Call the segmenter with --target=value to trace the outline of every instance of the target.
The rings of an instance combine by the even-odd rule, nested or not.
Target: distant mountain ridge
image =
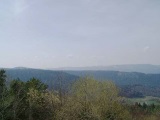
[[[91,70],[95,71],[95,70],[110,71],[114,71],[129,72],[134,72],[147,73],[156,74],[160,73],[160,65],[143,64],[142,64],[127,64],[123,65],[119,65],[103,66],[99,66],[83,67],[68,67],[56,68],[52,70],[74,70],[78,71],[83,70]]]
[[[14,79],[18,78],[24,81],[26,81],[34,77],[41,80],[42,82],[46,83],[51,86],[52,85],[60,84],[59,83],[60,79],[61,80],[66,84],[71,83],[75,80],[79,79],[80,77],[87,76],[91,76],[98,80],[110,80],[114,81],[117,85],[131,85],[138,84],[150,86],[160,86],[160,74],[150,74],[135,72],[126,72],[116,71],[96,70],[86,70],[76,71],[66,70],[62,71],[58,70],[47,70],[28,68],[23,68],[22,67],[18,68],[6,69],[6,72],[9,79]]]
[[[160,74],[148,74],[136,72],[125,72],[117,71],[95,70],[91,70],[71,71],[67,70],[63,71],[57,70],[46,70],[29,68],[17,67],[19,68],[15,68],[9,69],[8,67],[6,70],[5,68],[8,79],[6,80],[9,82],[11,80],[19,78],[20,80],[25,81],[26,81],[34,77],[40,80],[48,85],[50,89],[53,89],[58,90],[61,85],[62,89],[66,90],[70,85],[81,77],[88,76],[95,77],[93,78],[100,81],[103,80],[103,81],[108,80],[113,81],[115,84],[121,88],[122,88],[122,93],[124,96],[133,97],[137,97],[143,95],[147,95],[160,96]]]
[[[109,80],[113,81],[114,83],[121,86],[122,85],[133,85],[138,84],[142,85],[156,87],[154,86],[160,87],[160,74],[148,74],[136,72],[128,72],[112,71],[66,71],[67,73],[77,76],[81,77],[88,76],[94,77],[96,79],[101,81],[102,79],[102,81]]]
[[[16,68],[14,68],[8,69],[10,68],[5,69],[6,71],[6,73],[8,81],[16,79],[19,79],[23,81],[27,81],[31,79],[31,78],[35,78],[38,79],[44,83],[46,83],[49,87],[49,88],[53,87],[55,89],[62,83],[64,86],[64,88],[75,81],[75,80],[79,79],[79,77],[74,75],[72,75],[68,73],[61,71],[44,70],[40,69],[26,68],[22,67],[18,68],[20,67]]]

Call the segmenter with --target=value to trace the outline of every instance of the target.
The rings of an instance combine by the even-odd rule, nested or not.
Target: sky
[[[98,66],[126,64],[151,64],[160,65],[160,0],[0,0],[0,67],[10,68],[19,66],[35,68],[46,68],[69,67]]]

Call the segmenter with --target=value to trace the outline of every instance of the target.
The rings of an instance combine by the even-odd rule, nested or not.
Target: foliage
[[[68,120],[75,120],[73,119],[80,120],[97,120],[110,119],[117,120],[115,119],[124,120],[129,120],[130,118],[130,116],[126,109],[119,103],[120,98],[118,96],[118,90],[116,86],[111,82],[99,82],[90,77],[86,77],[84,78],[83,78],[78,81],[73,85],[70,98],[68,100],[62,109],[62,110],[60,113],[60,118],[63,120],[67,119]]]
[[[145,103],[141,104],[141,103],[136,102],[134,105],[130,106],[130,111],[132,115],[133,119],[140,120],[158,120],[158,118],[160,117],[159,113],[160,111],[160,107],[158,104],[157,106],[153,104],[149,105]]]
[[[147,74],[135,72],[128,72],[112,71],[95,71],[89,70],[91,71],[65,71],[68,73],[82,77],[86,76],[87,75],[95,77],[93,78],[100,81],[105,80],[110,80],[114,81],[115,84],[120,86],[131,85],[145,85],[145,86],[150,88],[155,87],[159,87],[160,85],[160,80],[159,82],[160,74]]]
[[[46,84],[43,83],[39,80],[35,78],[31,78],[31,79],[25,82],[19,79],[15,79],[11,81],[9,85],[6,85],[6,78],[5,71],[1,69],[0,74],[0,119],[3,120],[129,120],[133,119],[138,120],[155,120],[159,118],[160,106],[153,104],[149,105],[145,103],[141,104],[137,103],[134,105],[127,105],[122,102],[124,100],[119,95],[119,90],[116,85],[112,82],[108,81],[97,81],[90,77],[84,77],[77,81],[73,83],[71,88],[65,93],[63,87],[64,87],[60,78],[59,85],[57,91],[51,91]]]

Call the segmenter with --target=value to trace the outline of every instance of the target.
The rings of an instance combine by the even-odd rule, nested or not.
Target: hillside
[[[16,79],[18,78],[24,81],[26,81],[34,77],[40,80],[48,85],[50,89],[51,88],[57,89],[61,86],[65,91],[73,82],[81,77],[88,76],[94,77],[96,79],[100,81],[110,80],[112,81],[121,88],[121,94],[122,96],[131,97],[142,97],[147,95],[150,96],[160,96],[160,74],[147,74],[135,72],[129,72],[109,71],[59,71],[43,70],[39,69],[21,68],[16,68],[12,69],[6,69],[7,77],[8,75],[8,80]]]
[[[152,86],[152,87],[156,86],[159,87],[160,85],[160,74],[147,74],[135,72],[128,72],[112,71],[64,71],[70,74],[72,74],[80,77],[85,76],[91,76],[98,80],[110,80],[114,81],[117,85],[133,85],[138,84],[148,86]]]
[[[74,70],[80,71],[87,70],[91,70],[95,71],[96,70],[111,71],[116,71],[131,72],[137,72],[149,74],[156,74],[160,73],[160,65],[143,64],[126,64],[124,65],[119,65],[103,66],[98,66],[82,67],[67,67],[52,69],[55,70],[69,70],[76,71]]]
[[[17,79],[17,78],[23,81],[26,81],[34,77],[35,78],[39,79],[40,80],[44,83],[46,83],[50,87],[54,87],[56,89],[61,83],[64,87],[64,88],[70,84],[74,81],[79,78],[80,77],[78,77],[74,75],[69,74],[69,73],[58,71],[44,70],[38,69],[22,68],[15,68],[13,69],[5,69],[6,71],[7,76],[9,80]]]
[[[147,96],[151,96],[160,97],[160,74],[147,74],[135,72],[128,72],[110,71],[68,71],[66,72],[80,77],[85,76],[91,76],[98,80],[102,81],[109,80],[113,81],[119,86],[120,90],[120,95],[123,96],[131,98],[142,97]]]

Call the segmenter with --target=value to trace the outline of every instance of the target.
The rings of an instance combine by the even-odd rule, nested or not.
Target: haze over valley
[[[160,116],[160,53],[160,0],[133,0],[129,1],[123,0],[0,0],[0,120],[159,120]]]

